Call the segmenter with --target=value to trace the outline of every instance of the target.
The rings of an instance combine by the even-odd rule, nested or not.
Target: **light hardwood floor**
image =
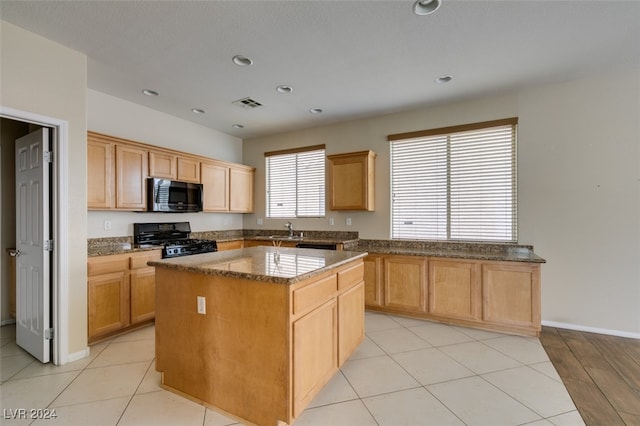
[[[578,410],[587,425],[640,425],[640,340],[548,327],[543,327],[539,338],[551,361],[562,379]]]

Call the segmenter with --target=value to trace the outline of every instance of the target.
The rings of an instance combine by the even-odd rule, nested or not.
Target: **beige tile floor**
[[[580,425],[584,424],[564,386],[538,340],[375,313],[366,312],[366,340],[296,421],[294,426],[423,425]],[[91,357],[59,367],[40,364],[15,344],[15,328],[4,326],[0,332],[1,379],[0,390],[1,424],[66,425],[155,425],[187,425],[220,426],[240,423],[160,388],[159,375],[154,368],[154,327],[148,327],[91,347]],[[13,420],[8,418],[19,408],[30,409],[47,408],[55,411],[57,419]]]

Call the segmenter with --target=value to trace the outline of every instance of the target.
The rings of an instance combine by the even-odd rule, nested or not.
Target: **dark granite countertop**
[[[436,242],[405,240],[360,240],[355,250],[365,251],[371,254],[389,254],[414,256],[455,258],[478,260],[525,262],[534,263],[543,263],[547,261],[533,252],[533,246],[512,244],[478,243]]]
[[[147,264],[151,266],[196,273],[279,284],[293,284],[330,270],[366,256],[366,253],[359,252],[289,248],[277,248],[266,246],[247,248],[152,261]]]

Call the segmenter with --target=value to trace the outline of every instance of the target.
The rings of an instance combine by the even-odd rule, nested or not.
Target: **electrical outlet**
[[[206,313],[206,298],[203,296],[197,296],[197,313],[200,314],[205,315]]]
[[[257,225],[263,225],[263,218],[258,218],[257,221]]]
[[[346,226],[351,226],[352,224],[352,219],[349,217],[347,217],[346,220]]]
[[[334,226],[335,222],[334,224],[334,219],[335,218],[331,217],[329,219],[329,224],[330,226]]]
[[[104,230],[111,230],[112,228],[112,224],[110,220],[104,220]]]

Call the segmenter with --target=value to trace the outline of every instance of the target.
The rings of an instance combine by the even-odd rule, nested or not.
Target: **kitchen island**
[[[359,345],[364,337],[364,253],[358,252],[266,247],[252,247],[242,249],[153,261],[148,264],[156,267],[156,370],[162,373],[162,386],[249,424],[266,425],[291,424]]]

